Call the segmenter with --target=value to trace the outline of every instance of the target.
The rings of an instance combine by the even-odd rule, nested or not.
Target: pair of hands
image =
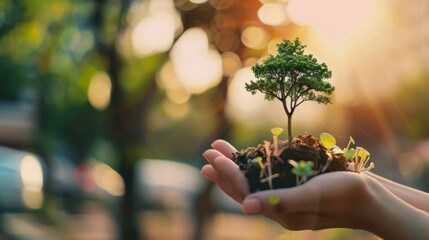
[[[292,230],[314,230],[332,228],[348,228],[368,230],[382,237],[394,239],[416,239],[420,236],[429,237],[424,223],[429,223],[429,218],[425,212],[412,206],[414,199],[407,199],[412,195],[421,202],[429,202],[429,195],[411,190],[372,174],[363,173],[359,174],[351,172],[336,172],[320,175],[297,187],[263,191],[251,194],[248,189],[247,180],[236,164],[231,159],[232,153],[236,151],[234,147],[224,140],[216,140],[212,145],[213,149],[206,150],[203,155],[209,163],[203,167],[201,171],[202,175],[215,183],[228,195],[243,206],[243,212],[251,214],[262,214],[276,221],[286,228]],[[419,229],[417,223],[402,231],[396,226],[390,226],[389,221],[397,220],[397,224],[405,225],[409,219],[415,217],[422,218],[423,229]],[[280,198],[280,202],[276,205],[270,204],[270,198],[273,194]],[[401,199],[401,193],[405,199]],[[398,193],[399,197],[394,193]]]

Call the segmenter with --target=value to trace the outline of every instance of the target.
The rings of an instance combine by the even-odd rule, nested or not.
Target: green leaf
[[[365,159],[370,156],[370,153],[365,149],[361,147],[357,147],[358,152],[358,156],[363,159]]]
[[[273,206],[275,206],[279,204],[280,202],[280,197],[276,195],[271,195],[269,198],[269,203]]]
[[[320,135],[320,139],[322,144],[325,148],[329,150],[333,148],[336,144],[336,140],[331,134],[327,133],[323,133]]]
[[[345,149],[344,151],[344,155],[347,159],[352,160],[354,157],[356,153],[357,152],[353,149]]]
[[[299,166],[298,162],[295,161],[290,159],[289,161],[288,159],[288,163],[292,165],[294,168],[298,168]]]
[[[273,128],[271,130],[271,134],[272,132],[273,136],[279,136],[284,130],[285,129],[278,127]]]

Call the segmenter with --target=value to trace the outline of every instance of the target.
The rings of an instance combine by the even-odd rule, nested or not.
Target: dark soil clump
[[[234,154],[233,159],[243,172],[248,181],[251,192],[255,192],[270,189],[269,182],[266,177],[267,169],[261,169],[261,165],[253,160],[260,157],[263,162],[271,161],[271,175],[277,176],[271,180],[273,189],[293,187],[297,185],[297,178],[291,171],[294,167],[287,161],[291,160],[300,161],[312,161],[314,164],[313,168],[314,176],[324,173],[335,171],[346,171],[348,163],[346,158],[342,155],[333,155],[327,152],[326,148],[324,147],[319,139],[309,134],[301,135],[294,138],[291,143],[287,140],[278,142],[278,152],[276,156],[274,153],[274,148],[272,144],[268,145],[271,152],[267,153],[265,144],[260,144],[256,147],[250,147]],[[269,159],[266,157],[269,155]]]

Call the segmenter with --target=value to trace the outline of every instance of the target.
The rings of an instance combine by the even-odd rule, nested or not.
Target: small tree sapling
[[[292,116],[298,106],[307,101],[315,101],[318,103],[326,104],[331,103],[330,95],[334,92],[335,88],[325,80],[331,78],[332,74],[325,63],[318,63],[316,59],[310,54],[308,55],[304,54],[305,45],[302,45],[298,38],[293,41],[285,40],[278,45],[278,52],[276,56],[271,55],[261,64],[256,64],[251,68],[257,80],[246,84],[246,90],[254,94],[258,91],[265,94],[265,99],[270,100],[276,99],[280,100],[288,119],[288,139],[292,142]]]
[[[278,45],[277,56],[270,55],[262,64],[256,64],[252,67],[256,80],[246,83],[246,90],[254,94],[258,92],[264,93],[267,100],[277,99],[281,101],[288,120],[288,140],[283,141],[278,138],[284,129],[277,127],[271,129],[273,139],[272,143],[266,140],[254,147],[249,147],[233,153],[233,160],[239,167],[248,181],[250,192],[254,192],[269,189],[293,187],[304,183],[308,180],[321,174],[337,171],[352,171],[359,172],[371,170],[374,166],[373,162],[369,164],[370,153],[361,147],[350,148],[350,145],[355,143],[352,137],[346,148],[342,149],[337,146],[337,141],[331,134],[322,133],[318,139],[310,134],[304,134],[293,137],[292,132],[292,117],[297,107],[307,101],[313,101],[324,104],[332,103],[330,97],[335,89],[327,80],[333,75],[324,62],[320,63],[311,55],[304,54],[305,45],[301,44],[298,38],[292,42],[285,40]],[[270,198],[270,204],[275,205],[279,203],[280,198],[273,194]]]

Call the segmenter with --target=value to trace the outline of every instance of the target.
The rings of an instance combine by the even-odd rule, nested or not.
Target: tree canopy
[[[331,78],[332,74],[325,63],[318,63],[317,59],[310,54],[304,54],[304,49],[306,46],[301,44],[300,40],[297,37],[293,42],[288,40],[283,40],[278,46],[277,55],[269,55],[267,59],[260,64],[256,64],[251,68],[257,80],[246,83],[246,90],[254,94],[258,91],[265,94],[265,99],[270,100],[277,99],[281,101],[286,114],[288,118],[288,130],[289,140],[292,140],[291,122],[292,116],[296,108],[306,101],[314,101],[318,103],[326,104],[331,103],[330,95],[334,92],[335,88],[326,80]]]

